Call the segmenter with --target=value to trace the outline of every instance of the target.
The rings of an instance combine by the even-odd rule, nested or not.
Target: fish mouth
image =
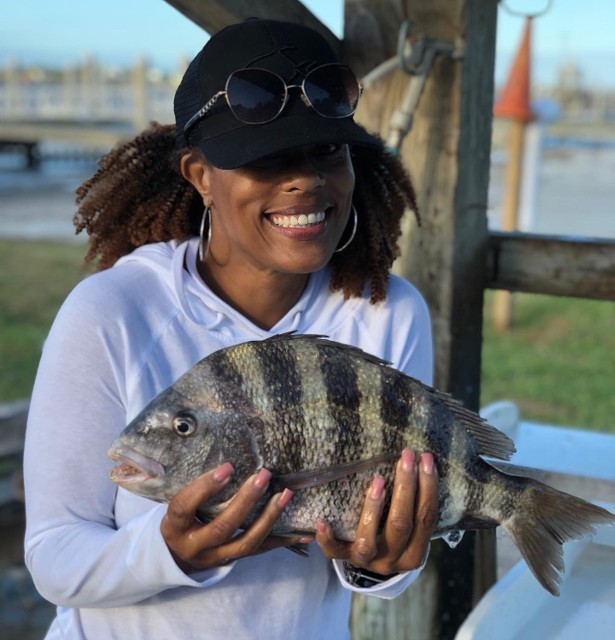
[[[108,454],[109,458],[121,464],[111,470],[110,475],[112,481],[121,486],[139,484],[151,480],[159,478],[165,474],[164,466],[154,459],[150,458],[127,446],[113,447]]]

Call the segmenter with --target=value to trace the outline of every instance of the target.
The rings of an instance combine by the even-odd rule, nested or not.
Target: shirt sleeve
[[[45,344],[33,393],[28,422],[24,460],[27,519],[25,542],[25,560],[41,596],[58,605],[68,607],[112,607],[133,604],[172,587],[183,586],[201,587],[214,584],[228,574],[232,566],[212,570],[190,577],[177,567],[160,532],[160,525],[167,505],[156,505],[118,528],[115,522],[114,511],[117,488],[108,476],[113,463],[107,458],[107,450],[126,422],[124,368],[123,358],[128,358],[122,320],[111,317],[120,310],[100,303],[99,291],[94,304],[91,296],[72,295],[62,308]]]
[[[429,553],[427,553],[421,567],[414,570],[400,573],[387,580],[370,587],[359,587],[351,583],[348,579],[344,570],[343,561],[339,560],[333,560],[334,568],[343,587],[354,592],[383,599],[394,599],[403,593],[420,575],[427,561]]]

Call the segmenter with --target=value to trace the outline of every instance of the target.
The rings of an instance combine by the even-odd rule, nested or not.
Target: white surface
[[[553,597],[540,586],[523,561],[516,564],[483,598],[458,631],[455,640],[551,640],[609,640],[615,636],[615,527],[601,526],[595,536],[564,545],[566,572],[561,587],[561,596]],[[613,512],[614,504],[602,504]]]
[[[511,464],[595,479],[615,480],[615,435],[565,427],[561,427],[519,420],[518,409],[514,403],[507,401],[500,401],[487,406],[481,410],[481,415],[491,424],[504,432],[514,441],[517,451],[510,460]]]

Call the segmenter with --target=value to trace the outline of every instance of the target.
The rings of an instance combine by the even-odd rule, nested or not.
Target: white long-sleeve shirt
[[[347,639],[351,590],[386,598],[398,596],[420,573],[411,571],[370,589],[357,589],[346,582],[339,562],[327,560],[314,543],[307,559],[283,549],[239,560],[227,566],[187,575],[176,566],[159,529],[166,507],[118,488],[108,477],[114,463],[106,457],[109,446],[121,430],[154,397],[202,358],[220,348],[289,331],[327,335],[332,339],[357,346],[392,363],[397,368],[429,384],[432,376],[432,346],[429,316],[424,300],[411,284],[392,276],[386,301],[372,306],[367,297],[346,299],[328,289],[329,272],[326,268],[312,275],[299,301],[269,332],[258,327],[220,299],[201,280],[195,267],[198,240],[147,245],[120,260],[114,267],[85,279],[70,295],[60,311],[45,344],[31,402],[24,459],[27,509],[26,562],[41,595],[59,607],[46,639],[130,640],[207,639]]]

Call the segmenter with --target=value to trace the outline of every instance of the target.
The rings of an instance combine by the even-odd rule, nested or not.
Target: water
[[[27,169],[24,158],[19,154],[0,153],[0,236],[11,238],[44,239],[85,242],[85,236],[77,237],[71,221],[76,210],[75,199],[75,189],[92,175],[96,169],[96,162],[94,158],[51,160],[43,160],[37,169]]]
[[[603,238],[615,238],[615,148],[606,146],[573,148],[563,147],[543,149],[537,181],[534,222],[529,230],[538,233]],[[76,210],[74,190],[96,171],[95,158],[58,160],[46,159],[37,170],[28,170],[21,155],[0,153],[0,237],[47,239],[85,242],[86,236],[75,236],[72,219]],[[498,229],[504,188],[505,155],[494,152],[492,164],[488,206],[489,228]]]
[[[535,233],[602,238],[615,238],[615,148],[606,146],[602,147],[542,149],[534,202],[535,212],[532,225],[527,230]],[[491,168],[488,215],[490,229],[498,229],[500,225],[500,216],[505,184],[505,155],[494,153]]]
[[[442,538],[451,549],[453,549],[457,547],[463,539],[464,533],[463,531],[456,530],[450,531],[443,535]]]

